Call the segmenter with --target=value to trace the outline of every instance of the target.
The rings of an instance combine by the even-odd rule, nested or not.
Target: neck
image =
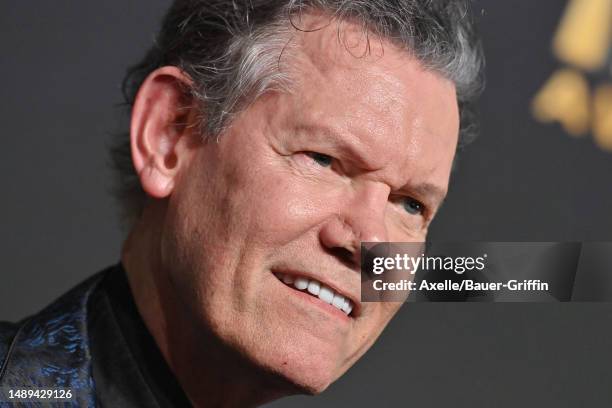
[[[194,406],[220,406],[235,407],[256,406],[295,392],[286,382],[250,363],[247,359],[225,345],[208,330],[205,324],[197,319],[197,311],[191,311],[173,286],[169,274],[173,272],[165,266],[161,254],[161,238],[164,208],[154,204],[146,208],[141,218],[133,228],[124,244],[121,258],[139,312],[171,370]]]

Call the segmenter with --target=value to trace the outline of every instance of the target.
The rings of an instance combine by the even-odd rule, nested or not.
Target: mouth
[[[333,289],[317,280],[312,278],[284,273],[274,272],[274,275],[287,286],[306,295],[313,297],[334,308],[338,311],[351,318],[355,318],[354,307],[354,302],[347,297],[339,293]]]

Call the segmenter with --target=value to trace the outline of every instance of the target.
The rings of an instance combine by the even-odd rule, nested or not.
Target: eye
[[[333,159],[332,157],[321,153],[313,152],[305,152],[306,155],[323,167],[329,167],[332,165]]]
[[[425,210],[424,205],[420,202],[410,197],[407,197],[402,200],[402,205],[405,210],[409,213],[415,215],[423,214],[424,210]]]

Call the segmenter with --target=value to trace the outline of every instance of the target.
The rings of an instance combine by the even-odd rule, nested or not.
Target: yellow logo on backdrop
[[[612,66],[610,62],[612,43],[612,0],[570,0],[565,11],[553,40],[553,52],[566,66],[553,73],[536,95],[532,103],[532,111],[535,118],[543,122],[559,122],[570,135],[581,136],[591,132],[595,141],[601,148],[612,151],[612,83],[609,79],[612,75]],[[590,72],[607,79],[600,80],[592,90],[586,76]]]

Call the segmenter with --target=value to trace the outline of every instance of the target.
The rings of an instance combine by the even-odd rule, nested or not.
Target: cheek
[[[334,204],[337,200],[332,193],[321,185],[297,176],[287,169],[277,169],[267,172],[265,176],[258,179],[256,186],[251,197],[243,202],[254,215],[251,231],[258,235],[259,242],[267,242],[281,244],[294,240],[325,220],[333,212]]]
[[[240,237],[244,235],[239,229],[245,223],[239,210],[240,201],[231,185],[232,179],[227,176],[228,171],[221,166],[214,166],[211,158],[200,152],[198,159],[181,177],[169,201],[162,247],[164,262],[173,273],[172,278],[190,291],[199,291],[198,297],[209,299],[222,283],[218,276],[222,276],[232,269],[238,257],[237,252],[241,247]]]

